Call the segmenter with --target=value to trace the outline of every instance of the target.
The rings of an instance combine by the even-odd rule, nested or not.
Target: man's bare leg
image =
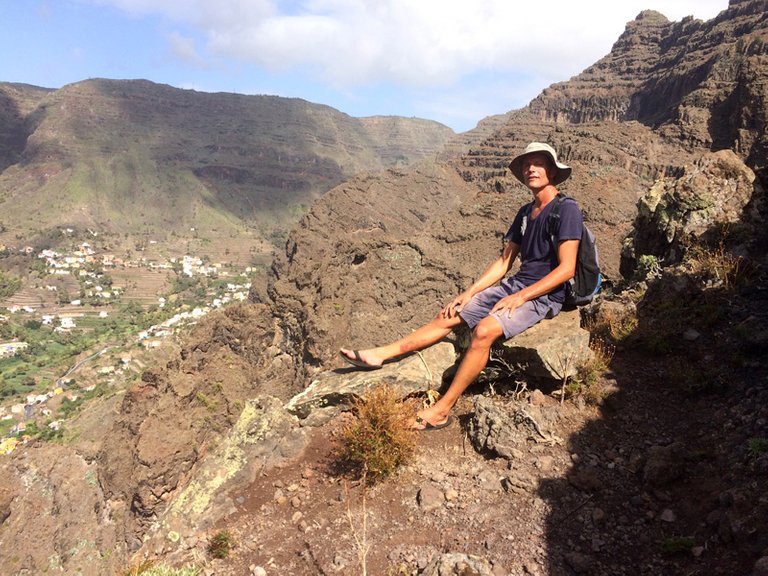
[[[401,339],[389,344],[374,348],[358,351],[361,359],[370,365],[378,366],[388,359],[428,347],[440,341],[461,324],[462,320],[458,315],[447,319],[441,315],[430,322]],[[341,352],[350,358],[354,358],[354,350],[341,348]]]
[[[489,316],[482,320],[476,327],[469,347],[460,364],[452,382],[444,395],[432,406],[417,413],[422,421],[434,425],[438,425],[446,421],[452,408],[466,389],[478,376],[487,364],[492,344],[503,335],[503,330],[501,325],[495,317]],[[415,422],[413,428],[425,428],[425,424]]]

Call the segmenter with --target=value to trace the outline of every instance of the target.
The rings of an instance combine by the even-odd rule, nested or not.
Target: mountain
[[[1,555],[16,574],[61,567],[64,572],[109,573],[146,558],[180,564],[198,559],[216,530],[230,529],[240,544],[231,558],[206,565],[207,573],[358,573],[355,554],[372,542],[371,559],[381,570],[424,575],[432,558],[454,551],[495,559],[494,573],[565,574],[759,574],[766,564],[766,397],[764,273],[740,293],[726,292],[722,280],[708,293],[686,292],[691,279],[680,270],[659,284],[638,285],[608,302],[614,310],[639,302],[639,320],[653,333],[652,313],[669,318],[670,331],[640,348],[624,347],[608,377],[616,391],[599,407],[557,402],[537,389],[518,416],[564,429],[569,435],[537,442],[542,431],[526,430],[509,463],[468,447],[462,426],[424,436],[418,462],[358,502],[327,462],[339,423],[321,408],[300,424],[281,406],[333,365],[338,345],[368,346],[404,334],[435,314],[441,304],[470,282],[498,252],[510,219],[529,194],[507,173],[506,163],[532,139],[551,141],[575,171],[564,189],[577,198],[598,238],[607,274],[617,291],[625,281],[619,273],[620,252],[638,214],[638,200],[656,187],[686,192],[703,173],[690,168],[709,152],[726,149],[756,177],[736,249],[757,266],[766,266],[766,147],[768,4],[763,0],[733,1],[714,20],[671,22],[657,12],[643,12],[629,24],[608,55],[573,79],[551,86],[524,108],[502,114],[453,142],[448,159],[353,176],[323,195],[298,222],[273,266],[268,290],[253,289],[250,304],[232,307],[198,325],[176,354],[143,373],[140,383],[96,402],[67,424],[73,431],[62,445],[39,443],[17,450],[0,470]],[[694,331],[685,304],[696,296],[700,323]],[[530,391],[523,379],[503,399],[512,401]]]
[[[360,171],[376,171],[433,157],[454,134],[449,128],[432,121],[391,117],[354,118],[330,108],[298,99],[218,93],[203,93],[142,81],[87,80],[54,91],[14,84],[0,84],[0,97],[3,103],[0,119],[0,218],[15,234],[67,225],[119,233],[149,232],[161,237],[170,233],[184,233],[191,228],[226,235],[249,225],[263,235],[285,231],[313,201],[331,188]]]

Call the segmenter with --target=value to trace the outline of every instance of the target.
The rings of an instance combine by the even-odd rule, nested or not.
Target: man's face
[[[527,186],[533,190],[541,189],[550,184],[551,184],[551,179],[554,175],[554,171],[548,156],[546,154],[537,152],[528,155],[524,158],[521,165],[523,178]]]

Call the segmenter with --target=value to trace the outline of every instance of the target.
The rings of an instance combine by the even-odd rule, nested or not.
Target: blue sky
[[[143,79],[194,90],[298,97],[335,108],[353,116],[387,115],[414,116],[440,121],[458,132],[471,129],[484,117],[522,107],[548,85],[569,79],[609,52],[626,25],[644,9],[655,9],[674,21],[689,15],[706,20],[727,8],[727,0],[546,0],[531,2],[501,0],[0,0],[0,80],[54,88],[90,78]]]

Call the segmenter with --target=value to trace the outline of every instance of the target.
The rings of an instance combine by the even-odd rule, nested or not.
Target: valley
[[[39,240],[35,246],[22,242],[2,244],[2,256],[21,276],[4,273],[22,287],[0,303],[0,435],[3,439],[20,438],[22,442],[38,437],[49,439],[63,435],[61,420],[93,396],[119,392],[137,378],[146,367],[155,364],[158,348],[172,346],[173,341],[210,312],[247,299],[253,282],[264,283],[272,247],[261,242],[228,237],[212,239],[190,232],[190,237],[171,244],[146,236],[133,240],[89,230],[65,228],[52,233],[55,250]]]

